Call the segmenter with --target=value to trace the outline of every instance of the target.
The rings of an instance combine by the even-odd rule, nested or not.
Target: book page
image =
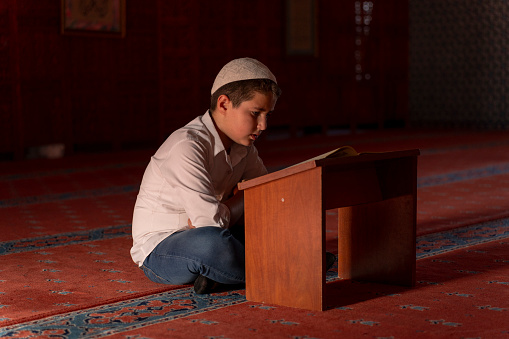
[[[299,163],[298,163],[288,167],[291,167],[296,166],[306,162],[319,160],[329,158],[338,158],[350,156],[355,156],[360,154],[355,150],[355,149],[350,146],[343,146],[341,147],[333,150],[322,154]]]

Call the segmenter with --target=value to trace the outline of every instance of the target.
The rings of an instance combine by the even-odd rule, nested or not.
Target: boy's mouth
[[[258,136],[257,134],[251,134],[250,136],[253,141],[257,141],[255,140],[259,137]]]

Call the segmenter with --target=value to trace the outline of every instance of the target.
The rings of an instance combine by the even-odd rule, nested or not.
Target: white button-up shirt
[[[132,224],[133,244],[131,255],[134,262],[141,266],[145,259],[162,240],[178,230],[188,228],[188,218],[195,227],[210,226],[225,227],[229,226],[230,211],[222,202],[230,197],[234,188],[240,181],[254,178],[268,173],[254,146],[248,147],[233,143],[229,156],[225,150],[209,113],[201,115],[182,128],[172,133],[152,157],[145,171],[135,205]]]

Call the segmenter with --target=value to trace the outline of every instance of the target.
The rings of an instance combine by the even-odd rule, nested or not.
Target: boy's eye
[[[262,113],[258,111],[252,111],[251,114],[255,117],[257,117],[261,115]],[[265,120],[267,120],[271,115],[271,113],[266,113],[265,116]]]

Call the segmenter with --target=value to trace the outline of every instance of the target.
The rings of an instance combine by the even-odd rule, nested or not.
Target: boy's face
[[[231,141],[246,146],[251,145],[267,127],[267,117],[273,112],[276,102],[275,96],[271,93],[263,93],[255,92],[254,97],[250,100],[242,102],[239,107],[233,107],[232,102],[228,100],[224,107],[224,117],[222,126],[220,128],[227,138],[226,143],[230,142],[224,145],[228,150],[231,146]]]

